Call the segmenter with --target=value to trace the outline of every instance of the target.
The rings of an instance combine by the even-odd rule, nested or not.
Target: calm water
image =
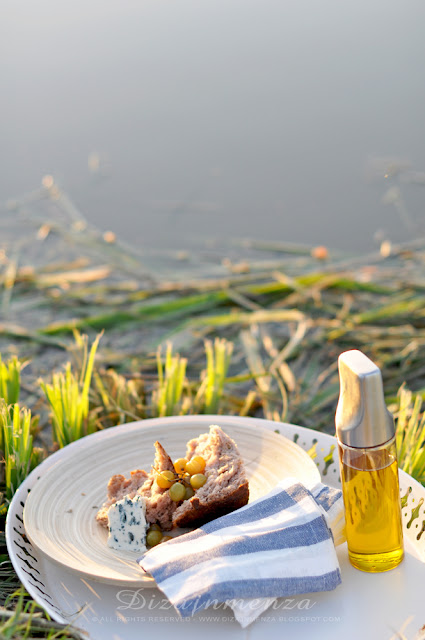
[[[421,0],[380,0],[345,3],[338,0],[133,0],[75,0],[66,3],[55,0],[3,0],[0,12],[1,160],[0,201],[36,188],[44,174],[53,174],[91,220],[138,245],[183,247],[208,237],[248,236],[265,239],[323,244],[347,249],[368,250],[376,244],[376,236],[404,240],[425,231],[425,72],[425,3]]]

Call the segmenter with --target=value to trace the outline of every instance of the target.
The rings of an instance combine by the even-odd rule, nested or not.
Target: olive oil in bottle
[[[346,534],[349,541],[349,561],[357,568],[373,572],[388,570],[398,565],[403,556],[403,541],[401,524],[397,460],[395,456],[395,443],[394,439],[383,448],[358,450],[354,452],[340,444],[339,448],[341,464],[343,494],[345,506]]]
[[[378,367],[359,351],[354,350],[341,354],[338,362],[339,366],[341,389],[336,418],[337,435],[339,448],[342,488],[345,508],[347,542],[350,562],[356,568],[370,572],[382,572],[396,567],[403,560],[403,541],[398,476],[398,471],[393,418],[385,407],[381,373]]]

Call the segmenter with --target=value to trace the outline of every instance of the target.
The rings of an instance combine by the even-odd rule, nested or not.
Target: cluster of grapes
[[[157,473],[155,481],[160,488],[164,489],[168,489],[171,500],[178,502],[189,499],[194,495],[196,490],[202,487],[206,483],[207,478],[204,474],[206,463],[202,456],[195,456],[189,460],[182,458],[177,459],[174,463],[174,471],[167,470]],[[172,538],[169,536],[163,536],[161,529],[158,525],[152,524],[147,531],[146,541],[149,546],[153,546]]]
[[[193,496],[195,491],[204,485],[207,479],[203,472],[205,469],[206,461],[200,456],[196,456],[188,460],[181,458],[177,459],[174,463],[174,472],[167,470],[157,473],[156,482],[160,488],[169,490],[170,499],[176,502],[183,500],[189,499]]]

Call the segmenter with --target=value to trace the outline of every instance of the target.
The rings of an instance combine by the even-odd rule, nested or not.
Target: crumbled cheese
[[[127,496],[113,504],[108,511],[108,546],[115,549],[120,550],[140,552],[146,551],[146,532],[149,525],[146,521],[145,515],[146,511],[146,503],[144,498],[137,494],[132,500]]]

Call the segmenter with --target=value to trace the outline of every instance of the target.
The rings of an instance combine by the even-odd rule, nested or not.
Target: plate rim
[[[120,436],[115,430],[117,426],[123,434],[149,427],[163,426],[168,423],[175,427],[193,422],[202,424],[202,428],[207,425],[216,424],[225,421],[228,426],[243,426],[255,428],[265,433],[274,433],[287,441],[293,446],[300,450],[300,454],[311,463],[310,467],[311,473],[316,475],[316,482],[321,482],[321,474],[314,462],[303,448],[285,435],[277,432],[264,424],[266,421],[262,419],[248,418],[237,416],[196,414],[188,416],[171,416],[141,420],[123,424],[90,434],[60,449],[52,454],[38,467],[34,471],[41,470],[42,465],[50,461],[44,470],[43,476],[53,470],[59,460],[63,457],[67,457],[84,448],[88,440],[95,442],[99,440],[106,440],[114,434],[115,438]],[[134,587],[145,585],[155,585],[153,578],[141,574],[140,580],[117,578],[109,578],[78,569],[63,562],[38,545],[27,530],[24,516],[24,527],[25,533],[31,544],[40,554],[44,558],[51,562],[64,571],[69,571],[81,578],[88,579],[107,585]],[[222,427],[226,430],[226,424]],[[276,425],[283,423],[272,423]],[[41,477],[39,473],[37,479]]]

